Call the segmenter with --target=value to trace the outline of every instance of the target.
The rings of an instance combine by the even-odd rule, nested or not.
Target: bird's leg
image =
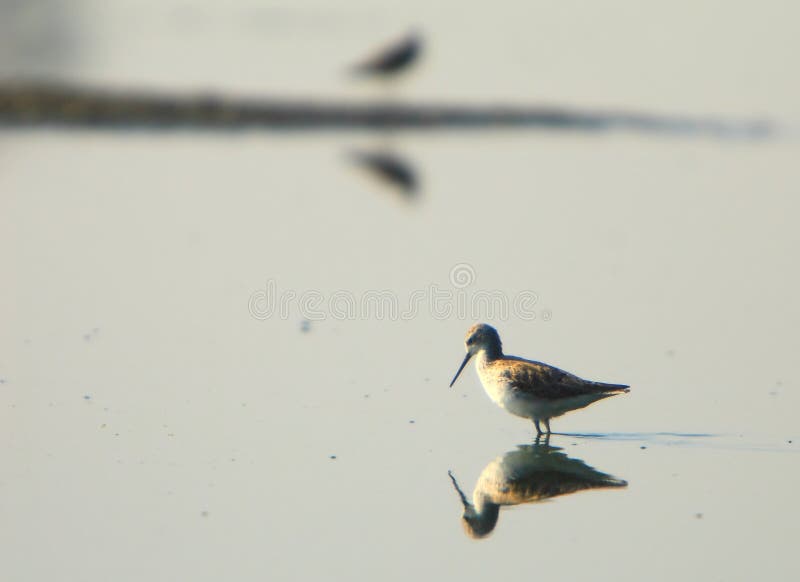
[[[551,434],[550,421],[550,419],[548,418],[543,421],[548,435]]]
[[[540,427],[540,423],[539,419],[535,419],[533,420],[537,433],[537,437],[542,435],[544,433],[543,432]]]

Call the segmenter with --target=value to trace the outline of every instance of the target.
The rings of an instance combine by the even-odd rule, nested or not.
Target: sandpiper
[[[533,420],[538,435],[543,434],[539,422],[544,424],[547,433],[551,434],[550,419],[587,406],[601,399],[629,391],[627,385],[603,383],[585,380],[550,365],[503,354],[501,341],[497,330],[486,324],[475,324],[466,333],[465,345],[467,354],[449,386],[452,387],[469,360],[477,355],[476,367],[482,384],[489,397],[500,407],[517,416]]]

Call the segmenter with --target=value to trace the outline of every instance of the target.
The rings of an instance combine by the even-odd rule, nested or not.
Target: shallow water
[[[0,428],[7,454],[0,482],[0,539],[7,553],[0,570],[7,580],[175,580],[486,578],[523,575],[552,580],[796,579],[796,491],[800,481],[796,337],[800,316],[797,299],[798,144],[787,138],[753,141],[649,135],[510,131],[377,135],[362,133],[67,132],[5,130],[0,135],[0,262],[7,277],[0,289]],[[629,15],[641,28],[625,27],[612,12],[566,20],[560,9],[539,7],[538,35],[528,35],[514,14],[490,14],[514,42],[471,53],[468,31],[479,31],[488,14],[470,13],[454,28],[445,11],[424,13],[435,44],[424,68],[400,90],[401,96],[520,100],[537,84],[520,73],[537,66],[549,100],[707,114],[768,115],[789,124],[800,118],[797,82],[775,63],[798,48],[784,17],[763,31],[756,14],[737,8],[713,44],[700,43],[717,18],[708,4],[691,23],[664,12],[670,35],[643,16]],[[244,91],[319,92],[362,99],[376,89],[349,87],[335,68],[412,18],[394,11],[380,16],[375,31],[364,20],[382,11],[353,2],[329,17],[336,26],[317,25],[318,5],[280,9],[280,27],[247,2],[223,14],[206,7],[180,35],[155,5],[132,18],[126,3],[106,14],[74,12],[93,43],[58,70],[99,82],[191,88],[202,84]],[[467,497],[491,461],[533,442],[533,426],[496,408],[484,395],[473,370],[446,388],[463,356],[463,333],[475,319],[496,324],[508,353],[541,360],[595,380],[630,383],[632,391],[554,421],[550,444],[575,463],[628,482],[626,487],[590,490],[500,509],[495,530],[476,542],[460,526],[463,507],[447,473],[451,470]],[[351,163],[350,151],[388,144],[414,165],[421,184],[416,196],[404,196]],[[239,59],[239,70],[222,64],[265,47],[305,47],[290,62],[309,63],[306,75],[271,54],[273,77],[254,81],[255,64]],[[474,54],[473,67],[495,66],[491,84],[477,80],[459,55]],[[563,68],[548,68],[540,50],[562,46]],[[612,42],[577,33],[597,28],[619,32]],[[205,67],[184,56],[188,46],[209,57]],[[502,58],[504,51],[531,56],[527,63]],[[620,60],[599,80],[595,67],[615,60]],[[676,36],[684,42],[664,48],[657,41]],[[453,67],[447,83],[432,71]]]

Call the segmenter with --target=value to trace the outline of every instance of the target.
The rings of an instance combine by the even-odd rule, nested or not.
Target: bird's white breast
[[[509,378],[502,374],[502,366],[489,366],[488,360],[482,352],[477,359],[476,366],[480,380],[487,394],[493,402],[505,410],[514,415],[525,418],[547,418],[560,415],[563,411],[554,410],[552,402],[534,397],[530,394],[526,394],[522,391],[512,389]]]
[[[508,379],[499,374],[488,366],[488,360],[482,351],[477,357],[476,366],[479,378],[485,391],[492,401],[499,406],[505,409],[507,397],[510,393]]]

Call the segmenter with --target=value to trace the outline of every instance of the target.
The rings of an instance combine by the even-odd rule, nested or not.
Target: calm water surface
[[[800,573],[793,555],[798,538],[796,491],[800,483],[796,349],[800,315],[796,258],[800,147],[794,140],[732,141],[659,135],[508,132],[373,135],[181,132],[160,134],[4,130],[0,135],[0,319],[0,435],[6,447],[0,482],[0,540],[6,552],[0,570],[6,580],[309,580],[546,578],[550,580],[795,580]],[[537,98],[523,62],[499,58],[491,83],[480,82],[459,55],[474,54],[474,66],[488,67],[504,50],[526,55],[547,81],[544,97],[570,103],[613,104],[668,111],[776,116],[789,123],[800,118],[798,83],[773,62],[798,42],[775,17],[769,33],[744,9],[733,12],[714,49],[694,51],[716,20],[712,8],[698,10],[696,24],[666,13],[657,16],[678,26],[682,45],[642,44],[652,22],[633,14],[645,32],[624,28],[613,13],[592,16],[643,49],[632,55],[622,42],[567,34],[600,26],[571,20],[554,7],[541,7],[540,37],[505,19],[516,48],[471,48],[466,32],[454,30],[446,11],[423,13],[436,45],[418,80],[401,89],[412,97]],[[133,18],[126,3],[99,17],[89,1],[73,18],[90,46],[54,66],[17,43],[17,64],[107,83],[179,87],[217,86],[255,92],[280,89],[364,98],[373,89],[349,87],[337,70],[411,16],[350,3],[324,27],[314,6],[278,10],[282,25],[245,2],[223,15],[210,6],[176,25],[154,5]],[[550,443],[533,443],[533,426],[493,406],[471,369],[448,390],[447,386],[463,356],[463,334],[475,318],[497,326],[507,352],[551,363],[588,378],[632,384],[631,392],[554,421]],[[352,164],[348,152],[388,143],[418,171],[421,187],[415,198],[400,195]],[[505,495],[490,533],[477,541],[464,533],[461,500],[447,472],[451,470],[467,500]],[[292,59],[327,74],[313,81],[269,52],[274,76],[254,82],[254,65],[239,59],[261,45],[306,47]],[[527,318],[482,311],[462,317],[455,302],[486,291],[510,298],[534,292]],[[360,299],[375,291],[397,298],[399,314],[340,316],[341,297]],[[581,57],[589,51],[603,64],[622,59],[602,80]],[[540,47],[562,46],[565,70],[549,67]],[[451,293],[452,313],[433,309],[431,289]],[[738,55],[756,43],[762,52],[732,65],[720,45]],[[672,75],[641,79],[648,59]],[[478,31],[485,14],[466,14],[464,29]],[[209,57],[206,68],[185,56],[188,46]],[[271,293],[285,302],[286,314],[261,301]],[[449,84],[433,71],[453,66]],[[602,478],[617,480],[617,487],[594,487]],[[136,33],[151,30],[147,51]],[[365,23],[378,13],[376,31]]]

